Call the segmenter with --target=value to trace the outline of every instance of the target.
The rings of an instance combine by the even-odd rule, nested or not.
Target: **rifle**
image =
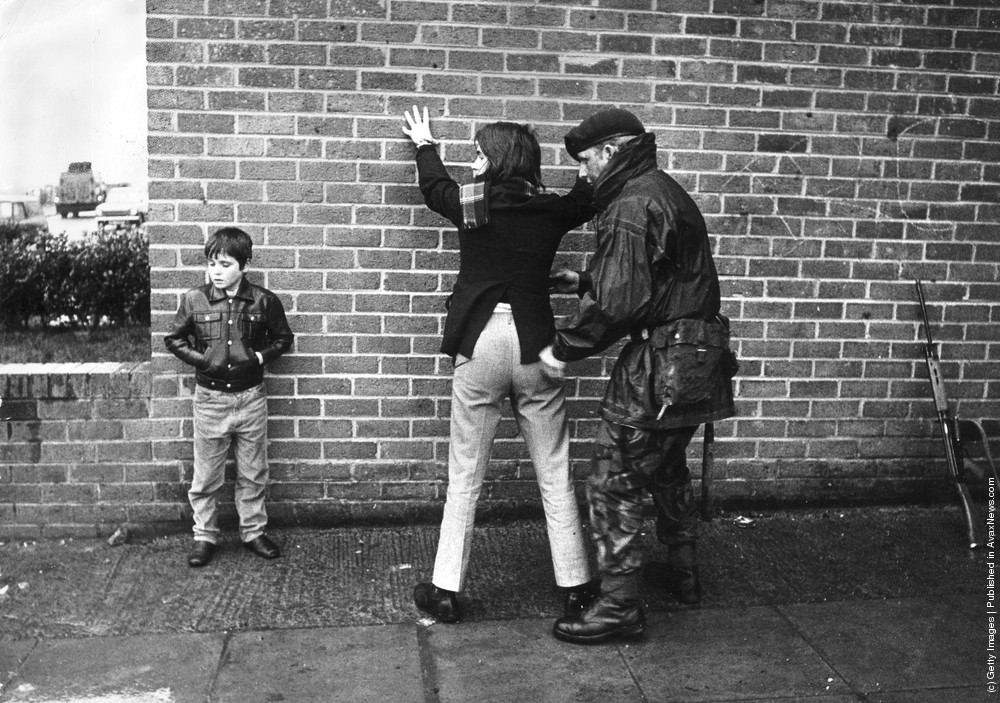
[[[924,347],[925,358],[933,393],[933,398],[945,451],[949,476],[955,485],[967,527],[967,536],[970,550],[979,547],[982,543],[978,536],[981,531],[980,523],[974,516],[974,509],[965,469],[962,450],[955,419],[950,411],[944,387],[937,347],[933,340],[927,316],[925,300],[920,279],[916,279],[915,283],[922,319],[927,341]]]

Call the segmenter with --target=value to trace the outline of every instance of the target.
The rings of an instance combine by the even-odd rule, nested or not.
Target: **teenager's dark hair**
[[[234,258],[242,270],[252,257],[252,241],[249,235],[241,229],[234,227],[224,227],[213,233],[206,242],[204,250],[206,258],[211,259],[220,254],[225,254]]]
[[[539,144],[532,129],[527,125],[505,122],[496,122],[484,126],[477,131],[475,140],[490,163],[486,175],[491,182],[496,183],[514,177],[523,178],[537,187],[541,187],[541,152]]]

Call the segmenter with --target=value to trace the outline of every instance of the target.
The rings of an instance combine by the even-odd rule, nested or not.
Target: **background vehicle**
[[[71,214],[76,217],[82,212],[95,210],[98,205],[104,201],[106,194],[105,187],[94,174],[91,162],[71,162],[67,171],[61,174],[58,192],[56,198],[56,209],[61,218]]]
[[[31,197],[20,195],[0,195],[0,225],[14,226],[23,233],[49,233],[48,220],[39,204]]]
[[[145,189],[133,186],[111,187],[107,192],[106,200],[96,207],[96,224],[98,229],[113,225],[117,229],[138,226],[144,223],[148,212],[148,199]]]

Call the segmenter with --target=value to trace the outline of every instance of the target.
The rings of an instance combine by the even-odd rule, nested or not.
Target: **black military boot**
[[[593,579],[580,585],[563,589],[565,595],[564,606],[564,617],[574,617],[582,612],[595,600],[601,595],[600,579]]]
[[[686,605],[695,605],[701,602],[702,594],[694,541],[668,545],[668,562],[649,562],[643,570],[644,579],[653,586],[667,591],[679,602]]]
[[[696,555],[695,542],[689,541],[668,546],[668,561],[674,572],[672,591],[675,598],[681,603],[692,605],[700,603],[702,594]]]
[[[553,634],[557,639],[578,644],[589,644],[598,643],[617,636],[640,636],[645,630],[645,618],[635,579],[630,577],[612,577],[604,579],[600,596],[589,605],[583,612],[571,617],[564,617],[557,620],[553,628]]]

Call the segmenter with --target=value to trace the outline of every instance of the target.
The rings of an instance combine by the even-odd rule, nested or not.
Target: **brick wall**
[[[78,364],[9,364],[0,367],[0,538],[48,536],[90,536],[115,529],[119,525],[143,525],[149,530],[175,526],[184,516],[181,503],[182,466],[153,461],[153,440],[180,436],[178,423],[150,418],[151,376],[148,363],[82,363]]]
[[[560,144],[564,131],[598,107],[617,104],[639,114],[660,143],[660,163],[692,191],[708,219],[741,361],[738,419],[717,423],[716,491],[725,501],[800,501],[910,500],[942,493],[944,469],[923,362],[913,278],[923,278],[950,393],[960,412],[1000,430],[1000,245],[997,228],[1000,211],[1000,11],[981,1],[639,0],[492,2],[373,0],[148,0],[147,36],[154,353],[150,371],[148,455],[129,460],[160,471],[151,500],[155,520],[183,510],[184,479],[190,476],[190,381],[187,370],[162,352],[161,335],[183,290],[202,281],[201,245],[208,230],[238,222],[256,239],[252,278],[280,294],[298,337],[292,354],[274,365],[269,379],[274,519],[311,522],[428,516],[441,506],[447,447],[451,362],[437,354],[444,302],[458,265],[454,233],[422,205],[400,113],[414,103],[429,106],[445,160],[464,179],[476,126],[497,119],[531,122],[543,143],[544,180],[557,191],[570,187],[576,170]],[[502,425],[483,507],[533,506],[537,492],[523,445],[509,416]],[[582,478],[609,356],[573,365],[571,412],[574,462]],[[16,451],[0,479],[14,482],[21,512],[44,488],[17,487],[53,470]],[[559,260],[582,268],[594,236],[586,229],[567,236]],[[85,495],[61,520],[99,523]]]

